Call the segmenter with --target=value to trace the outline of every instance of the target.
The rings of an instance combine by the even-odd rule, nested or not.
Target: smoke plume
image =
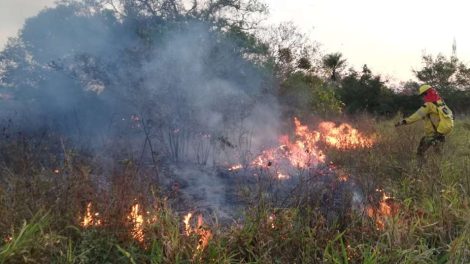
[[[0,115],[5,131],[35,134],[42,131],[68,139],[74,148],[87,149],[103,160],[115,158],[131,158],[161,164],[173,164],[161,184],[185,181],[186,192],[193,201],[197,192],[201,206],[221,208],[225,201],[224,184],[214,173],[203,173],[201,168],[248,161],[262,147],[277,139],[279,127],[279,111],[275,98],[265,91],[274,83],[266,69],[249,60],[241,41],[207,23],[188,19],[175,22],[153,19],[118,18],[109,10],[90,12],[79,5],[67,4],[44,10],[38,15],[27,20],[17,38],[11,39],[0,55],[0,92],[2,96]]]

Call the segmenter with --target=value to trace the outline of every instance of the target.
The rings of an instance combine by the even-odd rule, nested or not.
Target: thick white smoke
[[[26,22],[17,39],[11,41],[0,54],[0,93],[4,95],[0,107],[0,117],[10,132],[35,133],[42,131],[70,140],[75,148],[90,150],[104,160],[109,158],[148,160],[163,164],[184,164],[185,169],[175,169],[160,183],[169,185],[173,181],[187,181],[187,194],[200,196],[200,205],[221,208],[224,202],[223,182],[213,173],[204,173],[200,179],[191,167],[202,166],[211,167],[224,164],[237,163],[257,154],[263,146],[277,139],[279,127],[279,110],[275,98],[264,92],[272,83],[272,75],[262,67],[246,59],[244,48],[238,40],[206,23],[191,21],[170,22],[156,19],[145,21],[133,19],[118,19],[110,11],[84,12],[80,6],[71,4],[45,10]]]

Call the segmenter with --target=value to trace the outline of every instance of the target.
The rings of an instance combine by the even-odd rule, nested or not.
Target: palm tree
[[[331,80],[336,81],[337,77],[337,70],[345,66],[346,60],[347,59],[342,59],[342,54],[338,52],[337,53],[327,54],[323,59],[323,66],[328,69],[331,70]]]

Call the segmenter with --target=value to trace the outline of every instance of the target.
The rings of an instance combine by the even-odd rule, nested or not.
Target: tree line
[[[417,81],[410,80],[405,82],[401,82],[399,86],[390,84],[380,74],[374,74],[365,64],[360,71],[353,69],[345,70],[347,62],[340,52],[324,55],[320,62],[321,71],[306,72],[300,69],[289,75],[281,84],[281,100],[296,106],[304,112],[314,111],[318,114],[330,114],[335,111],[349,114],[366,113],[376,116],[393,117],[398,113],[407,114],[412,113],[422,102],[417,93],[420,84],[428,83],[437,89],[445,99],[447,104],[458,114],[467,114],[470,109],[468,102],[470,98],[470,67],[459,60],[455,53],[449,57],[439,54],[435,56],[428,54],[422,56],[423,68],[413,71]],[[310,99],[306,100],[307,93]],[[289,98],[283,98],[285,94]]]
[[[382,76],[375,74],[365,65],[360,70],[347,68],[347,59],[339,52],[322,55],[317,44],[288,23],[261,30],[258,23],[267,15],[267,5],[256,0],[219,0],[186,2],[177,0],[122,0],[116,1],[94,0],[81,1],[67,0],[60,2],[56,8],[42,11],[38,16],[27,21],[17,37],[10,39],[5,49],[0,52],[0,91],[4,97],[9,93],[15,94],[16,98],[28,97],[30,101],[53,85],[47,78],[51,76],[62,81],[67,80],[63,93],[80,93],[84,90],[100,92],[103,87],[121,86],[126,82],[139,94],[143,76],[139,72],[149,55],[156,51],[155,46],[162,45],[166,33],[187,30],[187,25],[196,22],[205,24],[204,30],[218,35],[207,40],[213,42],[214,47],[204,60],[211,61],[210,56],[226,56],[217,49],[230,49],[238,64],[231,73],[227,66],[212,69],[225,77],[233,74],[234,78],[244,78],[244,71],[241,67],[249,67],[260,73],[264,93],[275,96],[289,115],[314,115],[327,116],[343,113],[351,114],[366,113],[377,116],[392,117],[399,112],[409,113],[421,105],[415,89],[422,83],[428,83],[436,87],[444,97],[448,105],[457,113],[468,113],[470,106],[470,67],[458,59],[454,52],[449,58],[442,55],[423,55],[423,68],[413,71],[417,81],[407,81],[397,88],[389,84]],[[121,57],[111,62],[106,56],[117,56]],[[218,45],[222,41],[233,43],[232,45]],[[109,37],[100,39],[98,35]]]

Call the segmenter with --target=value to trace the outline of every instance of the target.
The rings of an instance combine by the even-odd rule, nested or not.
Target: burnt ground
[[[250,167],[232,171],[225,167],[209,168],[190,166],[172,166],[171,171],[171,179],[165,183],[170,205],[175,211],[182,215],[192,212],[202,214],[207,220],[224,224],[243,219],[242,211],[247,208],[256,204],[262,199],[274,208],[304,208],[306,204],[311,208],[315,208],[331,223],[342,221],[354,212],[362,212],[364,207],[364,196],[360,186],[352,177],[341,178],[340,172],[333,166],[322,164],[307,170],[299,170],[289,173],[288,179],[278,179],[274,168],[269,167],[263,168],[254,168]]]

